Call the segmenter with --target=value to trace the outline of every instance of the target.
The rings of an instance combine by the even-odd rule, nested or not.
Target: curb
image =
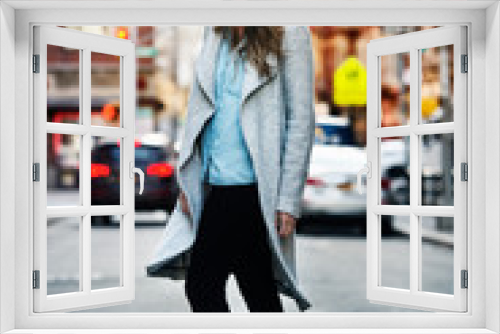
[[[442,233],[427,229],[422,229],[422,240],[442,245],[449,247],[453,247],[454,243],[453,242],[453,234],[447,233]],[[396,225],[395,224],[394,229],[400,232],[405,234],[409,234],[409,230]]]

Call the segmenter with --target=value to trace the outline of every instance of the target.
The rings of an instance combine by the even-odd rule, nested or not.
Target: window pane
[[[405,289],[410,289],[410,283],[409,269],[410,259],[410,235],[404,231],[409,231],[410,225],[410,221],[409,216],[381,216],[381,222],[380,226],[382,227],[386,220],[389,219],[393,222],[395,228],[404,232],[400,234],[395,234],[388,236],[382,234],[380,255],[381,257],[381,286]]]
[[[51,218],[47,219],[47,294],[49,295],[81,291],[80,288],[80,249],[81,217],[69,217],[67,218]]]
[[[410,57],[409,52],[380,56],[381,84],[380,91],[381,107],[380,105],[381,115],[381,127],[408,125],[410,116],[409,104],[410,98]]]
[[[453,121],[453,82],[454,74],[453,45],[447,45],[421,50],[421,62],[422,66],[421,83],[421,123],[428,123],[449,122]]]
[[[91,216],[91,270],[92,274],[91,287],[92,290],[115,287],[121,286],[121,251],[122,247],[120,235],[121,224],[120,220],[121,216]]]
[[[79,82],[80,76],[79,70],[80,56],[80,50],[53,45],[47,45],[47,122],[79,124],[80,94],[80,86]]]
[[[422,274],[422,291],[433,292],[447,294],[454,294],[454,244],[453,240],[454,230],[454,221],[453,217],[420,217],[422,236],[421,252],[422,256],[421,260]]]
[[[421,141],[422,189],[422,205],[439,205],[454,206],[454,201],[453,185],[454,181],[454,133],[443,134],[421,135]]]
[[[80,135],[55,134],[47,134],[47,206],[71,206],[80,205],[80,162]]]
[[[381,138],[380,142],[381,180],[381,204],[386,205],[409,205],[410,201],[410,188],[409,163],[410,159],[409,154],[409,136],[391,137]]]
[[[121,139],[106,137],[92,136],[92,142],[91,165],[91,205],[120,205],[120,195],[121,191],[120,180],[120,172],[121,160],[119,152]]]
[[[108,126],[119,127],[120,125],[120,62],[120,57],[96,52],[91,52],[91,80],[92,110],[91,125]]]

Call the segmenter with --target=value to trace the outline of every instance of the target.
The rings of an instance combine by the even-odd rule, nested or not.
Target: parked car
[[[145,142],[135,141],[135,167],[140,168],[145,174],[143,194],[139,196],[139,178],[137,174],[135,180],[135,211],[151,211],[162,210],[170,213],[173,209],[179,193],[179,189],[175,175],[175,167],[176,156],[175,152],[171,152],[163,145]],[[100,144],[92,150],[91,177],[91,205],[119,205],[120,201],[119,167],[120,163],[120,149],[117,142],[113,143],[107,143]],[[106,224],[110,223],[110,217],[92,217],[93,223]]]
[[[357,172],[366,164],[366,149],[355,146],[352,132],[347,118],[330,116],[317,117],[315,142],[312,149],[308,177],[305,187],[302,205],[302,218],[299,224],[321,217],[329,217],[328,221],[337,224],[343,223],[354,224],[364,232],[366,228],[366,195],[360,194],[356,191]]]
[[[358,170],[363,168],[367,160],[366,148],[355,145],[353,133],[347,118],[330,116],[317,117],[315,144],[312,150],[308,178],[305,186],[302,207],[302,224],[309,220],[321,217],[336,224],[343,223],[349,225],[355,224],[355,226],[361,234],[366,234],[366,194],[359,194],[356,188]],[[385,163],[380,170],[384,176],[393,176],[384,174],[386,170],[401,164],[393,150],[401,149],[400,146],[386,147],[390,148],[384,151],[382,159]],[[390,234],[394,232],[391,216],[382,216],[382,234]],[[382,197],[388,196],[383,188]]]
[[[381,166],[381,204],[388,205],[409,205],[409,164],[407,160],[406,152],[408,143],[407,143],[401,138],[385,138],[380,142]]]
[[[405,152],[407,143],[400,139],[398,140],[387,140],[382,142],[382,151],[385,159],[382,171],[382,204],[391,205],[410,205],[410,187],[409,164],[402,152]],[[421,195],[420,203],[423,205],[437,205],[443,201],[452,202],[441,205],[452,205],[453,193],[453,168],[450,172],[448,186],[452,196],[446,199],[441,198],[445,195],[445,181],[446,175],[439,157],[427,153],[421,171]],[[436,150],[440,153],[442,143],[438,140],[432,143],[432,149]]]

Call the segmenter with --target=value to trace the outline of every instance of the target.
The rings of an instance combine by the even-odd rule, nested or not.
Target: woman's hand
[[[294,216],[286,212],[283,212],[278,210],[276,213],[276,217],[275,222],[278,232],[279,235],[283,237],[290,235],[293,231],[296,225],[296,220]]]
[[[180,194],[181,206],[183,213],[189,217],[191,217],[191,215],[190,213],[187,199],[183,191],[181,190],[180,189]]]

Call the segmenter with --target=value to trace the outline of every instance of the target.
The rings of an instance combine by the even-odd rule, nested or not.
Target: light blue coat
[[[314,66],[311,35],[306,26],[285,26],[283,45],[285,56],[281,65],[273,54],[267,55],[267,61],[271,66],[271,76],[261,78],[251,62],[246,62],[241,105],[241,125],[252,159],[257,177],[260,201],[267,228],[273,255],[273,268],[279,292],[295,300],[300,310],[304,311],[312,305],[299,287],[295,261],[295,232],[286,237],[279,236],[275,224],[276,211],[281,210],[300,218],[303,190],[307,176],[315,129]],[[204,31],[204,44],[195,64],[194,79],[189,98],[186,122],[183,129],[179,159],[176,169],[179,185],[186,195],[192,218],[185,215],[178,200],[154,253],[147,266],[147,275],[152,276],[185,279],[186,270],[189,265],[191,247],[195,239],[204,201],[210,188],[203,187],[200,137],[203,127],[215,111],[214,98],[214,70],[220,37],[208,25]]]

